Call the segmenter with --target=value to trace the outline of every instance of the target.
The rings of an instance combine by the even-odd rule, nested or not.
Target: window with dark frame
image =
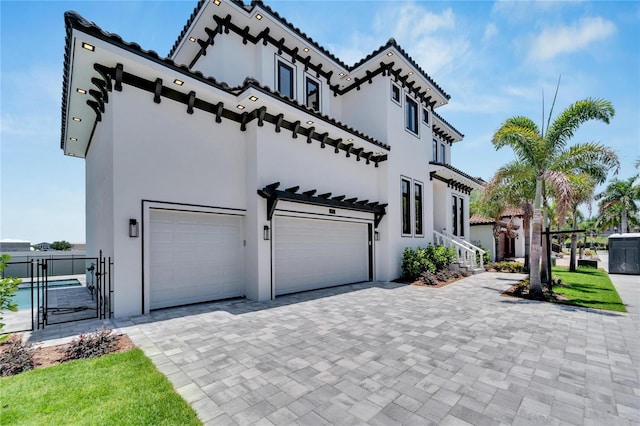
[[[289,97],[290,99],[294,99],[294,71],[292,67],[282,61],[278,61],[278,65],[277,86],[278,91],[281,95]]]
[[[458,209],[457,202],[458,200],[456,196],[452,196],[452,226],[453,226],[452,230],[452,234],[456,236],[458,235]]]
[[[422,119],[423,123],[427,124],[428,126],[429,120],[429,114],[427,109],[425,108],[423,108],[422,111]]]
[[[402,200],[402,234],[406,235],[411,234],[411,214],[410,187],[411,184],[409,180],[403,178],[401,181],[402,189],[401,187],[402,192],[401,196]]]
[[[438,144],[436,140],[434,139],[433,138],[432,147],[432,151],[433,161],[436,162],[438,161]]]
[[[442,142],[440,145],[440,162],[444,164],[446,164],[446,149],[444,144]]]
[[[305,92],[306,106],[316,111],[320,111],[320,86],[318,82],[306,76],[305,81]]]
[[[420,235],[424,235],[423,226],[423,203],[422,184],[415,181],[414,186],[414,190],[415,212],[415,234]]]
[[[407,96],[405,100],[405,121],[406,129],[417,135],[418,133],[418,112],[417,103],[409,97]]]
[[[465,227],[465,222],[464,217],[465,219],[464,210],[464,201],[462,197],[459,197],[459,234],[460,238],[465,236],[464,225]]]
[[[391,92],[391,96],[393,101],[399,104],[401,103],[400,96],[400,88],[394,84],[392,84]]]

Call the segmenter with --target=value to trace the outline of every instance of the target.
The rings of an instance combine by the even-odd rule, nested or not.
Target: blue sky
[[[543,91],[548,111],[559,75],[562,79],[555,110],[559,111],[578,99],[589,97],[610,99],[617,112],[611,124],[589,123],[576,134],[575,142],[601,141],[617,151],[623,165],[618,177],[625,178],[639,172],[632,165],[640,156],[640,2],[597,2],[456,1],[452,2],[326,1],[266,1],[272,8],[348,64],[352,64],[393,37],[452,97],[450,103],[437,111],[466,136],[463,142],[454,145],[452,164],[474,176],[489,179],[498,167],[514,158],[511,150],[494,151],[489,139],[505,118],[520,114],[541,122]],[[84,160],[65,157],[59,148],[64,29],[63,12],[73,9],[102,28],[166,56],[197,1],[0,1],[1,57],[0,72],[0,238],[39,241],[62,240],[84,242]]]

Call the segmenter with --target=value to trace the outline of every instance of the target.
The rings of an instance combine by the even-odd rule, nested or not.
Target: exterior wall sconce
[[[374,233],[374,240],[376,241],[380,241],[380,234],[378,230],[375,230]]]
[[[266,240],[270,240],[271,238],[271,231],[269,227],[270,226],[265,225],[263,229],[263,239]]]
[[[139,225],[137,220],[135,219],[129,219],[129,236],[133,238],[135,238],[139,237]]]

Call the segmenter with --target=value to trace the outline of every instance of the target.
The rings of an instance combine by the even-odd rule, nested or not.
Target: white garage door
[[[244,294],[242,218],[237,216],[155,209],[150,209],[150,308],[154,309],[239,296]]]
[[[369,248],[368,225],[363,223],[318,220],[283,217],[276,216],[274,221],[275,293],[277,295],[369,280]]]

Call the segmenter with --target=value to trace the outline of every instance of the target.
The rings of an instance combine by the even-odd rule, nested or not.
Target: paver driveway
[[[116,323],[153,361],[197,411],[203,422],[213,424],[421,424],[592,424],[603,425],[640,423],[640,390],[637,322],[629,315],[503,298],[499,293],[520,277],[514,275],[486,273],[438,289],[392,284],[361,284],[282,297],[273,302],[230,301],[160,311]]]

